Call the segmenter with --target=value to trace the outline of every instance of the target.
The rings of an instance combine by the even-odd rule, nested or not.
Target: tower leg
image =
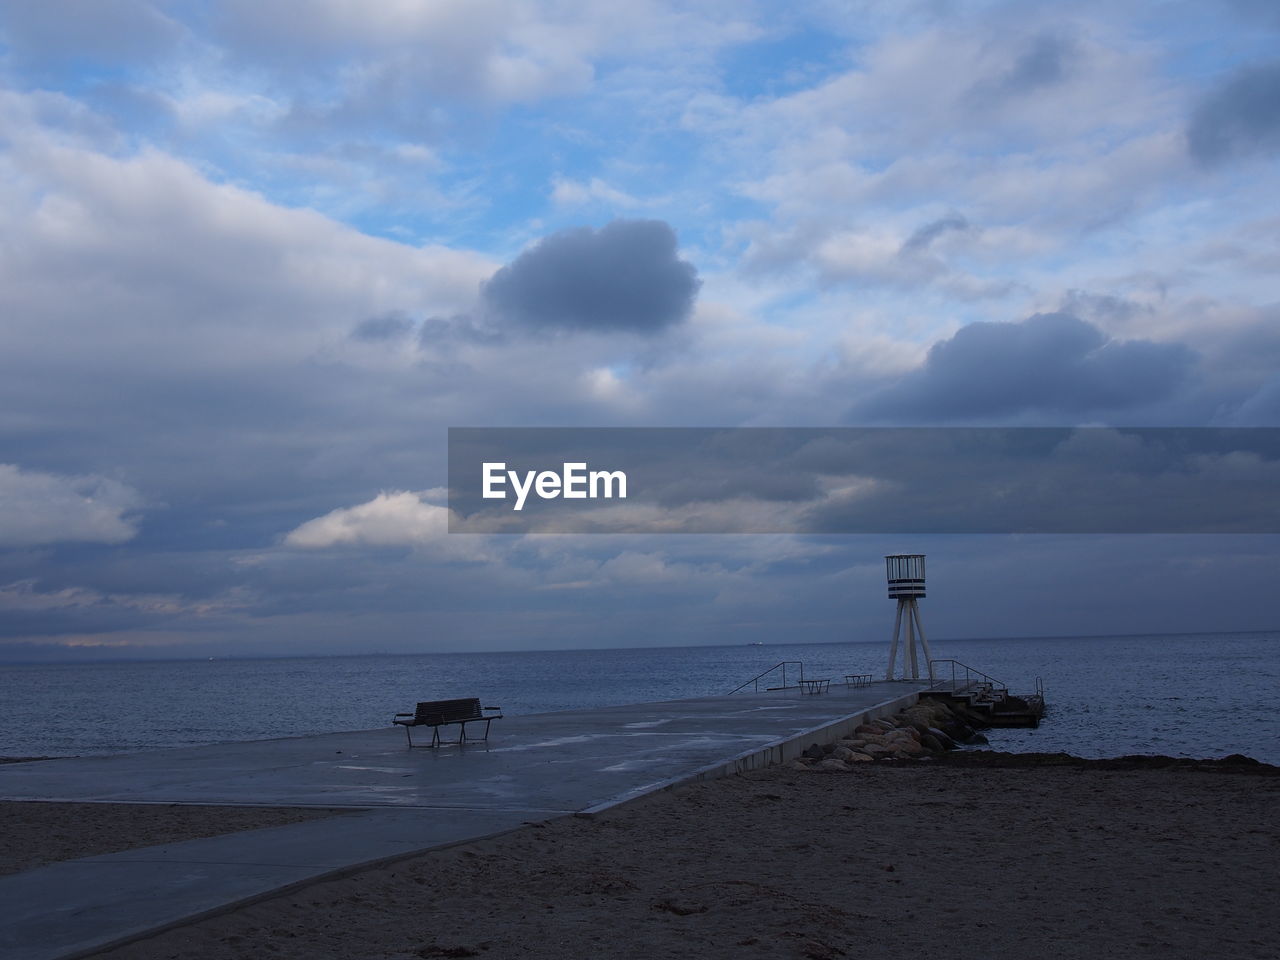
[[[933,681],[932,657],[925,632],[922,625],[918,604],[913,602],[913,609],[917,631],[919,635],[928,670],[929,679]]]
[[[919,673],[914,628],[914,613],[916,609],[916,601],[912,598],[908,603],[906,625],[906,641],[908,652],[912,679],[919,679]]]
[[[894,680],[894,671],[899,639],[899,633],[902,619],[903,605],[902,601],[899,601],[897,607],[891,645],[888,668],[886,675],[886,680]]]

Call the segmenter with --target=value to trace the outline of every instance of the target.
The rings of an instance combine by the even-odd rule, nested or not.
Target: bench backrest
[[[414,719],[416,723],[432,725],[472,719],[480,719],[484,716],[481,709],[479,697],[426,702],[419,702],[416,706]]]

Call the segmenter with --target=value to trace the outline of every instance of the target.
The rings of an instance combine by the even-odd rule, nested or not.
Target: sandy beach
[[[292,808],[146,804],[34,802],[0,802],[0,876],[15,873],[63,860],[105,854],[146,846],[184,841],[262,827],[278,826],[333,815],[344,811]]]
[[[1273,907],[1280,884],[1280,776],[1275,768],[1087,762],[970,755],[956,761],[864,764],[849,772],[803,771],[780,767],[666,792],[593,818],[571,817],[317,884],[101,954],[114,960],[280,958],[636,958],[679,957],[915,958],[945,952],[966,957],[1280,957],[1280,921]],[[102,808],[115,836],[157,843],[156,823],[127,822]],[[229,808],[154,808],[216,830]],[[315,811],[239,811],[237,830]],[[84,843],[108,821],[83,822]],[[52,807],[46,804],[6,804],[9,825],[17,808]],[[61,853],[75,855],[74,842],[64,838]]]

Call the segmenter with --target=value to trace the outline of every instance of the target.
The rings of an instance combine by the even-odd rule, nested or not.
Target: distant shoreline
[[[58,655],[9,659],[0,654],[0,667],[17,666],[172,663],[221,661],[242,662],[265,661],[352,659],[383,657],[454,656],[503,656],[531,654],[626,652],[718,649],[744,646],[738,640],[723,643],[655,645],[616,647],[532,647],[512,649],[388,651],[341,653],[277,654],[258,655],[199,652],[184,656],[78,656],[77,652],[86,648],[58,648]],[[930,638],[935,647],[949,643],[1131,639],[1169,637],[1244,637],[1280,634],[1280,627],[1246,630],[1207,630],[1110,634],[1068,634],[946,637],[942,636]],[[865,640],[799,641],[768,641],[748,646],[765,648],[803,646],[885,646],[884,638],[879,637]]]

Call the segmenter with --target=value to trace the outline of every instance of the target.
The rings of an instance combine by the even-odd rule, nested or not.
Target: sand
[[[850,773],[772,769],[671,791],[593,818],[572,817],[308,887],[100,955],[115,960],[278,957],[298,960],[455,957],[520,958],[795,958],[1048,957],[1272,958],[1280,956],[1280,777],[1194,767],[1004,763],[863,763]]]
[[[322,809],[144,804],[33,802],[0,802],[0,875],[16,873],[57,861],[110,853],[145,846],[189,840],[262,827],[283,825],[348,812]]]

